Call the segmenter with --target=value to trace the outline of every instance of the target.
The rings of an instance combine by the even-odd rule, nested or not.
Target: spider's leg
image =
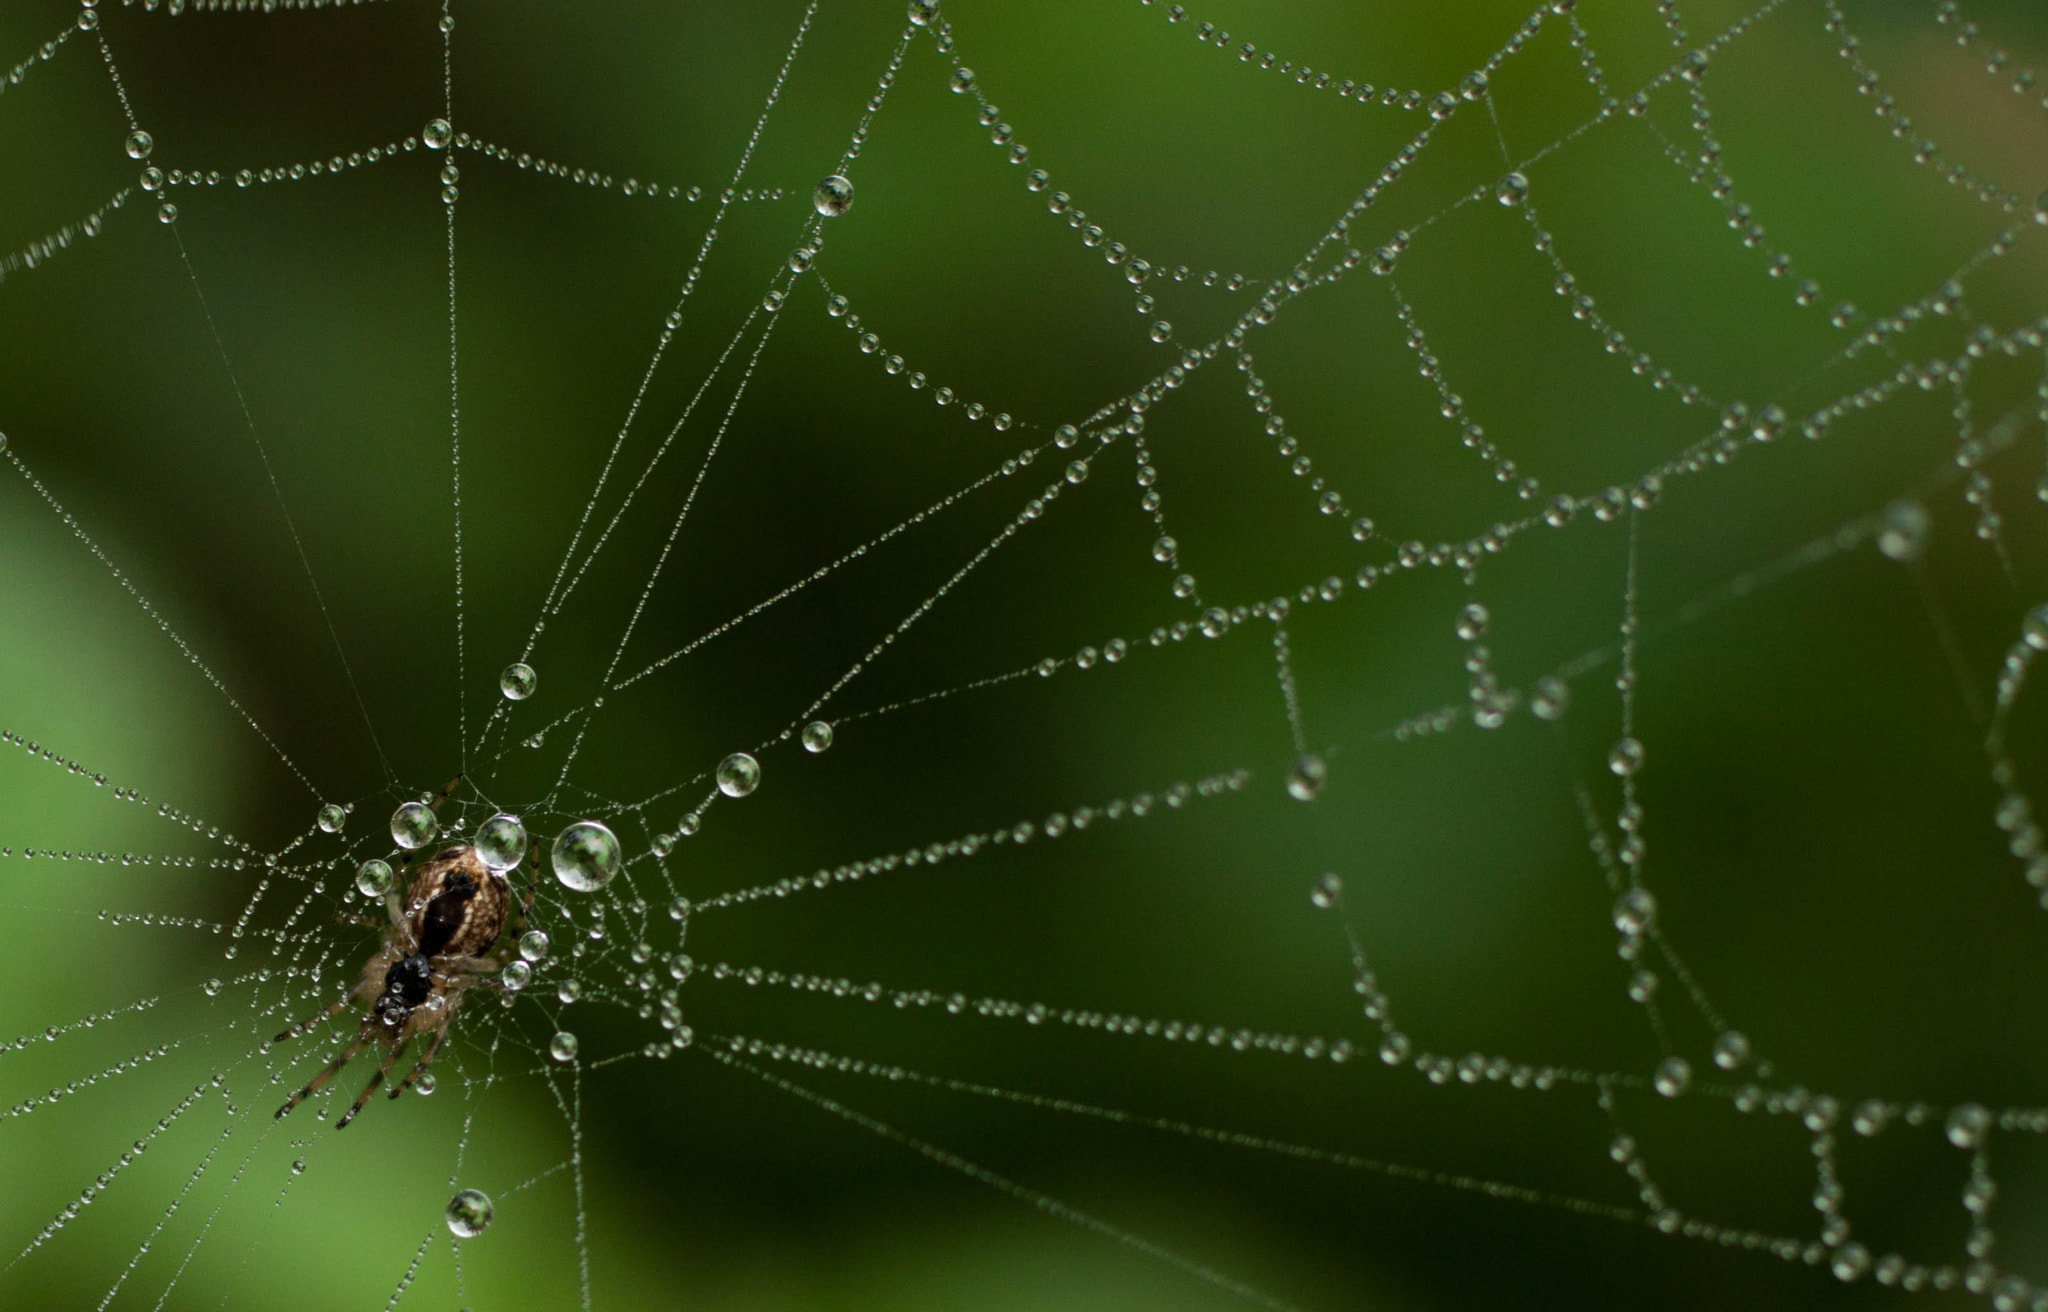
[[[431,810],[437,817],[443,805],[453,793],[464,781],[467,776],[458,773],[435,797],[429,804]]]
[[[290,1098],[275,1114],[275,1118],[281,1118],[321,1088],[353,1058],[369,1040],[371,1032],[367,1024],[355,1040],[334,1057],[318,1075]]]
[[[344,1128],[353,1120],[374,1093],[398,1060],[404,1045],[400,1044],[387,1052],[381,1064],[347,1112],[336,1123],[336,1129]]]
[[[412,1069],[400,1082],[389,1090],[388,1097],[395,1100],[412,1087],[436,1056],[445,1041],[453,1014],[451,1009],[443,1018],[430,1041]]]
[[[360,983],[347,991],[339,1000],[303,1021],[297,1023],[273,1037],[272,1043],[280,1043],[307,1031],[317,1024],[338,1013],[364,992],[364,985]]]

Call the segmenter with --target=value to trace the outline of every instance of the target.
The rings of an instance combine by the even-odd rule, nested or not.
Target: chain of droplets
[[[1957,0],[1944,0],[1936,12],[1936,22],[1945,26],[1955,26],[1957,43],[1964,46],[1972,44],[1980,33],[1975,23],[1963,18]],[[2033,69],[2024,67],[2011,74],[2010,88],[2014,95],[2024,96],[2029,94],[2041,83]],[[2008,75],[2012,59],[2004,48],[1994,48],[1986,58],[1985,69],[1987,74],[1995,78]],[[2044,90],[2039,104],[2048,110],[2048,90]]]
[[[1411,111],[1421,107],[1426,99],[1420,90],[1401,90],[1391,86],[1379,88],[1368,82],[1355,82],[1350,79],[1334,80],[1329,72],[1318,72],[1305,65],[1280,58],[1270,51],[1262,52],[1248,41],[1231,51],[1231,34],[1208,21],[1199,21],[1194,26],[1195,39],[1226,53],[1235,53],[1239,61],[1253,67],[1278,73],[1283,77],[1291,76],[1296,83],[1314,90],[1334,89],[1339,98],[1356,98],[1359,104],[1378,103]],[[1184,7],[1177,3],[1164,6],[1165,20],[1172,25],[1187,22],[1188,15]],[[1140,0],[1141,4],[1151,6],[1155,0]]]
[[[18,746],[30,757],[64,769],[72,775],[90,780],[96,787],[106,787],[109,781],[107,776],[9,729],[0,729],[0,743]],[[156,803],[157,814],[251,858],[268,862],[270,858],[234,835],[166,803]],[[116,786],[111,795],[117,800],[149,806],[152,800],[136,789]],[[141,864],[149,864],[148,859],[136,858]],[[233,868],[243,868],[238,860]],[[110,859],[102,855],[91,859]]]
[[[1241,791],[1250,776],[1243,769],[1206,777],[1194,783],[1177,782],[1157,793],[1143,792],[1098,806],[1086,805],[1048,815],[1042,822],[1025,819],[1015,825],[915,847],[903,852],[820,869],[809,877],[788,877],[775,882],[724,893],[696,904],[695,910],[701,912],[853,881],[903,868],[938,864],[949,859],[971,857],[996,846],[1026,844],[1039,835],[1055,840],[1071,830],[1082,831],[1098,820],[1144,819],[1161,805],[1177,811],[1193,800],[1215,798]]]
[[[1397,315],[1404,328],[1404,342],[1417,358],[1417,372],[1432,385],[1438,394],[1440,415],[1459,426],[1462,443],[1489,463],[1496,482],[1512,484],[1517,496],[1524,500],[1533,499],[1541,489],[1535,476],[1523,475],[1513,459],[1501,452],[1487,437],[1483,428],[1465,413],[1463,399],[1451,390],[1440,361],[1432,351],[1412,307],[1390,276],[1387,283],[1395,302]]]
[[[33,474],[8,443],[4,433],[0,433],[0,451],[65,525],[109,572],[123,589],[200,672],[304,787],[317,797],[319,793],[305,774],[228,690],[225,684],[185,641],[128,577],[45,485]]]
[[[171,187],[215,187],[231,181],[238,188],[297,181],[333,175],[368,166],[373,166],[418,149],[419,137],[409,136],[402,140],[328,157],[257,169],[244,167],[230,173],[214,170],[171,168],[167,173],[153,166],[144,169],[142,184],[146,190],[154,191]]]
[[[38,267],[70,247],[75,238],[98,236],[108,212],[122,207],[132,193],[133,187],[124,188],[103,204],[80,220],[32,242],[0,259],[0,282],[17,273]]]
[[[53,38],[43,43],[36,53],[14,65],[0,84],[0,95],[10,87],[18,86],[36,65],[52,59],[63,45],[76,31],[81,30],[77,23],[69,23]]]
[[[464,131],[454,135],[455,149],[473,151],[520,169],[603,190],[617,190],[622,196],[697,202],[703,198],[703,188],[697,185],[669,184],[629,177],[618,183],[613,175],[594,169],[570,165],[526,152],[517,152]],[[741,202],[783,200],[786,194],[783,188],[750,188],[731,190],[730,199]]]
[[[139,7],[148,12],[155,12],[160,8],[171,17],[178,17],[189,10],[196,12],[272,13],[279,11],[305,11],[384,3],[388,0],[121,0],[124,7]]]
[[[1911,144],[1913,163],[1936,171],[1949,184],[1959,187],[1985,204],[1997,205],[2006,213],[2020,213],[2029,203],[2017,196],[1948,157],[1938,142],[1928,137],[1913,137],[1913,120],[1899,112],[1890,94],[1880,91],[1881,76],[1862,59],[1859,40],[1850,29],[1840,7],[1832,0],[1825,0],[1825,29],[1839,40],[1838,52],[1855,74],[1858,93],[1874,98],[1875,113],[1891,122],[1892,136]],[[1957,34],[1957,45],[1968,46],[1975,37],[1974,25],[1964,24]],[[1951,17],[1944,12],[1937,21],[1948,23]]]
[[[2028,797],[2020,790],[2017,769],[2006,752],[2006,726],[2034,661],[2048,648],[2048,602],[2034,606],[2023,618],[2020,635],[2004,654],[1996,687],[1992,725],[1985,744],[1991,759],[1991,777],[2001,792],[1993,814],[1996,826],[2008,836],[2008,850],[2022,864],[2027,883],[2038,891],[2042,907],[2048,910],[2048,850]]]
[[[80,1196],[61,1209],[49,1223],[44,1226],[14,1260],[18,1262],[60,1232],[103,1192],[120,1173],[146,1151],[149,1144],[165,1132],[205,1095],[208,1085],[195,1085],[191,1093],[183,1098],[140,1139],[120,1154],[118,1159],[82,1190]]]
[[[862,354],[882,356],[885,370],[891,376],[904,375],[908,366],[903,356],[887,352],[879,336],[871,330],[864,330],[860,316],[854,312],[847,297],[834,291],[822,272],[810,266],[815,252],[809,247],[801,247],[790,256],[791,266],[799,272],[809,271],[826,293],[824,306],[827,316],[841,321],[849,332],[857,335],[858,348]],[[959,396],[950,386],[938,386],[933,393],[934,402],[942,408],[957,406],[969,421],[978,421],[991,414],[990,408],[976,400],[961,405]],[[930,380],[922,371],[909,370],[906,382],[913,391],[921,391],[929,386]],[[1009,430],[1016,421],[1008,412],[993,412],[991,427],[998,432]]]
[[[40,1107],[52,1105],[87,1088],[112,1079],[138,1068],[167,1054],[181,1045],[179,1041],[172,1041],[143,1051],[117,1062],[97,1073],[73,1080],[64,1086],[53,1088],[46,1094],[30,1096],[6,1110],[5,1114],[12,1119],[30,1114]]]
[[[22,1035],[12,1042],[0,1041],[0,1054],[25,1049],[35,1044],[56,1041],[65,1035],[83,1029],[90,1029],[100,1023],[111,1021],[126,1014],[143,1012],[155,1007],[161,999],[154,997],[146,997],[136,1001],[98,1013],[92,1013],[66,1024],[49,1026],[38,1035]]]
[[[1102,249],[1106,263],[1121,269],[1128,283],[1139,287],[1156,274],[1183,283],[1196,276],[1186,264],[1169,269],[1137,255],[1122,242],[1110,238],[1101,225],[1089,223],[1086,212],[1074,207],[1072,195],[1064,191],[1053,191],[1047,199],[1049,213],[1064,218],[1070,228],[1078,232],[1085,247]],[[962,62],[950,25],[942,21],[934,34],[935,43],[952,65],[951,87],[955,94],[971,95],[979,109],[978,122],[989,130],[991,143],[1004,150],[1008,163],[1021,166],[1029,160],[1029,148],[1016,139],[1015,128],[1002,120],[1000,110],[988,99],[975,73]],[[1198,276],[1201,286],[1241,290],[1249,281],[1243,273],[1224,274],[1212,269]],[[1044,194],[1052,185],[1050,176],[1044,168],[1034,168],[1025,177],[1026,190]],[[1141,312],[1149,312],[1149,303],[1140,305]]]
[[[1312,472],[1313,463],[1310,456],[1301,451],[1299,437],[1287,431],[1285,418],[1275,409],[1265,381],[1257,372],[1252,354],[1242,346],[1235,350],[1237,368],[1245,375],[1245,389],[1255,411],[1265,416],[1264,427],[1267,436],[1278,439],[1278,454],[1288,462],[1289,472],[1297,477],[1308,477]],[[1323,515],[1350,522],[1350,531],[1355,541],[1364,542],[1372,536],[1373,524],[1369,518],[1354,518],[1352,509],[1340,492],[1319,474],[1310,479],[1309,486],[1316,499],[1316,508]]]

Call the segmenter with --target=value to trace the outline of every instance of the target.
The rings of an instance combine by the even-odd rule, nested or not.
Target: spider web
[[[1941,1298],[2048,1307],[2037,908],[2048,870],[2037,821],[2048,357],[2043,26],[2026,8],[1625,2],[1276,14],[1252,5],[773,5],[674,15],[543,5],[108,2],[14,6],[0,119],[7,373],[0,857],[7,910],[3,1287],[12,1305],[852,1306],[1617,1305]],[[529,981],[470,990],[426,1090],[334,1130],[373,1056],[282,1121],[271,1114],[354,1029],[269,1042],[349,986],[376,945],[358,867],[395,856],[388,819],[460,771],[443,834],[513,812],[544,845],[577,820],[609,825],[625,859],[600,892],[539,879]],[[459,1189],[490,1196],[489,1228],[459,1239],[444,1212]],[[732,753],[759,761],[758,790],[719,789]],[[843,215],[811,203],[827,174],[852,180]],[[514,661],[538,672],[530,698],[499,692]]]

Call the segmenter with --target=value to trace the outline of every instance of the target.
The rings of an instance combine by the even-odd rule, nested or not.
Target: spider
[[[374,1041],[384,1048],[382,1064],[335,1127],[344,1129],[359,1113],[414,1039],[432,1033],[411,1071],[388,1092],[394,1100],[417,1082],[443,1046],[459,1003],[470,987],[504,968],[502,953],[493,951],[505,934],[512,893],[504,875],[487,867],[472,845],[447,846],[418,866],[402,904],[394,890],[384,894],[388,923],[349,916],[344,922],[382,930],[382,943],[364,966],[361,979],[328,1008],[274,1036],[278,1044],[307,1031],[359,1000],[374,999],[355,1036],[320,1072],[276,1111],[280,1119],[319,1090],[362,1050]],[[520,908],[520,920],[530,913],[536,879],[529,879]],[[529,850],[530,873],[538,875],[539,843]],[[460,780],[456,780],[434,803],[436,810]]]

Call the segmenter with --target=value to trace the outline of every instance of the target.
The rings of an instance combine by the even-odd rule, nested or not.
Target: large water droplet
[[[518,950],[521,957],[530,962],[542,961],[547,955],[550,947],[550,939],[546,932],[541,930],[531,930],[522,935],[518,943]]]
[[[148,159],[153,149],[153,137],[146,131],[136,130],[127,137],[125,144],[126,153],[131,159],[139,161]]]
[[[745,797],[754,791],[760,782],[761,772],[759,764],[751,755],[744,753],[734,753],[721,762],[716,771],[717,786],[724,795],[733,798]]]
[[[824,752],[832,746],[834,739],[834,731],[829,723],[822,721],[812,721],[804,726],[800,737],[805,751],[815,754]]]
[[[1677,1097],[1691,1085],[1692,1071],[1688,1062],[1683,1057],[1669,1056],[1659,1063],[1653,1078],[1653,1084],[1657,1092],[1664,1097]]]
[[[537,675],[531,666],[522,662],[508,665],[501,674],[499,684],[502,693],[508,700],[521,701],[529,697],[537,687]]]
[[[577,1038],[572,1032],[558,1031],[552,1037],[549,1044],[549,1054],[555,1061],[565,1063],[574,1060],[579,1050],[579,1044]]]
[[[488,1228],[493,1218],[494,1208],[491,1199],[479,1190],[463,1189],[454,1195],[446,1208],[446,1218],[449,1230],[458,1238],[474,1238]]]
[[[1646,933],[1654,924],[1656,912],[1656,900],[1648,890],[1637,888],[1623,893],[1614,904],[1612,915],[1614,926],[1621,932],[1632,937]]]
[[[1945,1129],[1947,1138],[1956,1148],[1973,1149],[1980,1145],[1991,1123],[1990,1114],[1981,1104],[1967,1103],[1958,1106],[1949,1114]]]
[[[438,118],[428,122],[422,130],[421,140],[428,148],[438,150],[447,148],[453,138],[453,131],[451,125],[447,120]]]
[[[1890,559],[1904,563],[1915,561],[1923,554],[1929,534],[1931,521],[1928,512],[1920,503],[1910,500],[1893,502],[1883,513],[1883,524],[1877,536],[1878,549]]]
[[[362,863],[357,872],[355,882],[358,891],[366,898],[379,898],[394,887],[395,879],[392,867],[385,860],[373,858]]]
[[[323,832],[331,834],[340,832],[344,825],[346,816],[342,806],[330,803],[320,808],[317,817],[318,828]]]
[[[398,846],[407,850],[416,850],[432,842],[440,831],[438,821],[427,805],[417,802],[407,802],[394,811],[390,824],[390,832]]]
[[[582,821],[571,825],[558,836],[552,848],[551,863],[557,879],[566,886],[579,892],[593,892],[603,887],[617,871],[621,855],[617,838],[606,826],[595,821]]]
[[[1521,172],[1510,172],[1501,178],[1496,185],[1494,193],[1497,200],[1502,206],[1512,206],[1520,204],[1526,199],[1529,189],[1528,179]]]
[[[939,0],[908,0],[908,18],[911,23],[918,26],[929,26],[936,22],[939,11]]]
[[[1314,801],[1327,778],[1327,766],[1319,755],[1307,754],[1297,758],[1290,771],[1286,785],[1288,794],[1299,801]]]
[[[515,992],[522,989],[532,980],[532,966],[525,960],[516,960],[504,966],[499,975],[501,986],[507,990]]]
[[[478,856],[490,870],[502,872],[512,869],[518,865],[525,855],[528,839],[527,833],[518,817],[498,813],[478,827],[474,843]]]
[[[813,203],[817,213],[827,218],[843,216],[852,206],[854,195],[853,183],[842,175],[833,174],[821,179],[814,190]]]

